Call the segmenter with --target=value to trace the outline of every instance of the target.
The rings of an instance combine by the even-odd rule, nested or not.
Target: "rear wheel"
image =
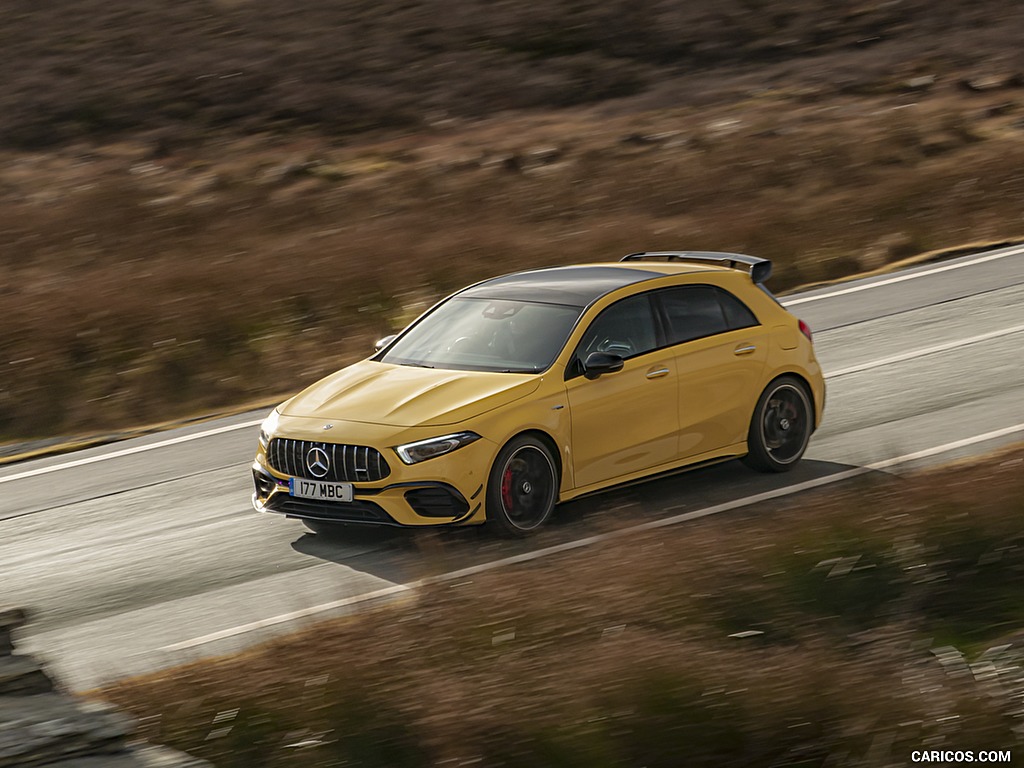
[[[799,460],[806,449],[812,429],[813,415],[809,396],[801,381],[789,376],[783,376],[771,382],[759,399],[754,411],[748,433],[748,454],[742,459],[749,467],[766,472],[782,472],[790,470]]]
[[[487,522],[503,535],[519,537],[526,536],[541,526],[552,514],[557,498],[559,479],[554,457],[550,449],[543,441],[528,435],[513,438],[499,453],[490,472],[487,495]]]

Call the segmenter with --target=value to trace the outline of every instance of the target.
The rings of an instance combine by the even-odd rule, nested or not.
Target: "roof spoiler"
[[[622,258],[620,262],[652,260],[677,261],[720,264],[732,269],[739,269],[744,268],[748,270],[754,283],[763,284],[770,278],[772,271],[772,265],[770,260],[741,254],[714,252],[694,252],[688,251],[674,252],[664,251],[662,252],[640,252],[628,254]]]

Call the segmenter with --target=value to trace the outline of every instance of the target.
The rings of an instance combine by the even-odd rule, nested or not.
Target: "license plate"
[[[349,502],[353,501],[353,483],[342,483],[311,480],[289,477],[289,495],[296,497],[325,501]]]

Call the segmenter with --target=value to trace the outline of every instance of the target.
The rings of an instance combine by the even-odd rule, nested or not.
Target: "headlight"
[[[394,449],[405,464],[413,464],[452,452],[479,439],[480,435],[469,431],[437,437],[397,446]]]
[[[259,444],[266,450],[277,429],[279,419],[280,415],[276,408],[266,417],[261,425],[259,435]]]

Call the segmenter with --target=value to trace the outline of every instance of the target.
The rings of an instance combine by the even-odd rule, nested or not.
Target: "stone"
[[[972,92],[985,92],[1013,86],[1014,81],[1014,77],[1007,75],[987,75],[983,77],[963,79],[960,82],[961,87]]]
[[[922,91],[930,89],[936,82],[936,77],[933,75],[927,75],[908,79],[904,84],[907,89],[913,91]]]
[[[13,641],[12,637],[13,631],[23,626],[27,621],[27,614],[23,609],[17,608],[0,608],[0,657],[10,655],[13,649]]]
[[[0,768],[54,762],[59,758],[99,754],[116,753],[124,750],[127,738],[134,733],[134,723],[130,718],[105,708],[97,708],[83,701],[56,692],[25,696],[0,696]]]
[[[12,631],[26,624],[27,614],[22,609],[0,608],[0,768],[33,768],[37,766],[52,766],[56,768],[209,768],[209,763],[176,751],[135,740],[136,722],[109,704],[57,692],[53,681],[38,660],[28,655],[13,653]]]
[[[14,654],[0,657],[0,696],[13,695],[29,695],[39,693],[46,693],[53,690],[53,683],[39,662],[30,656]]]

